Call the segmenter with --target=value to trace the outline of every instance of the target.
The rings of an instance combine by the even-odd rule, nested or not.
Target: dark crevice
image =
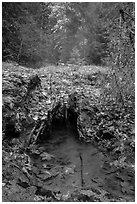
[[[61,105],[57,105],[53,110],[49,112],[47,120],[45,121],[45,125],[43,130],[41,132],[37,140],[37,143],[40,143],[47,140],[52,136],[54,131],[59,130],[65,129],[69,131],[71,129],[78,138],[77,123],[78,113],[75,112],[74,109],[70,108],[64,110],[64,109]],[[67,111],[67,115],[66,116],[65,111]]]
[[[7,121],[7,122],[5,126],[5,136],[4,140],[8,139],[9,140],[13,138],[18,138],[20,136],[20,132],[16,130],[16,129],[14,121],[11,120]]]

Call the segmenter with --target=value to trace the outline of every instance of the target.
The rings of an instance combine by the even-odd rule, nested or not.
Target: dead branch
[[[84,186],[84,182],[83,171],[83,161],[82,154],[80,152],[79,154],[81,165],[81,186],[83,187]]]

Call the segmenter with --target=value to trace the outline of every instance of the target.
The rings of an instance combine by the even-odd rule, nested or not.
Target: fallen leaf
[[[134,190],[134,187],[128,184],[130,183],[125,181],[123,182],[121,182],[122,192],[125,193],[129,194],[133,194]]]
[[[47,160],[48,161],[52,159],[53,157],[54,159],[54,156],[49,154],[45,152],[44,152],[41,154],[40,155],[42,158],[42,160]]]

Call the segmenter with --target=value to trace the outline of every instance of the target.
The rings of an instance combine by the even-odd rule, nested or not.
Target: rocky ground
[[[111,92],[111,88],[109,81],[109,74],[111,69],[93,66],[49,66],[38,69],[31,69],[19,66],[14,63],[3,63],[2,85],[3,99],[2,109],[3,113],[3,178],[3,201],[9,202],[20,201],[82,201],[134,201],[134,154],[135,150],[134,111],[133,101],[128,103],[123,107],[114,102],[111,97],[107,99],[106,91]],[[57,166],[56,162],[52,162],[52,158],[56,155],[48,154],[41,144],[47,141],[49,136],[55,132],[57,124],[60,126],[70,127],[74,129],[80,141],[91,143],[108,159],[103,161],[102,168],[106,169],[108,177],[105,186],[101,187],[92,184],[87,186],[78,186],[72,193],[69,188],[68,191],[64,192],[43,186],[43,182],[50,180],[52,184],[53,180],[61,171],[63,177],[66,171],[73,173],[73,166],[70,167],[66,166],[67,169],[63,170]],[[38,177],[40,174],[39,170],[41,162],[36,165],[36,158],[46,160],[45,173]],[[113,195],[113,190],[108,192],[109,188],[114,189],[119,182],[119,196]],[[100,180],[93,183],[100,183]],[[64,181],[69,178],[64,177]],[[106,187],[109,183],[110,186]]]

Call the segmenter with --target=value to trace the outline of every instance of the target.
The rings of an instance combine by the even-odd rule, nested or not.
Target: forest
[[[131,202],[135,202],[135,2],[2,2],[2,9],[2,202],[9,202]]]

